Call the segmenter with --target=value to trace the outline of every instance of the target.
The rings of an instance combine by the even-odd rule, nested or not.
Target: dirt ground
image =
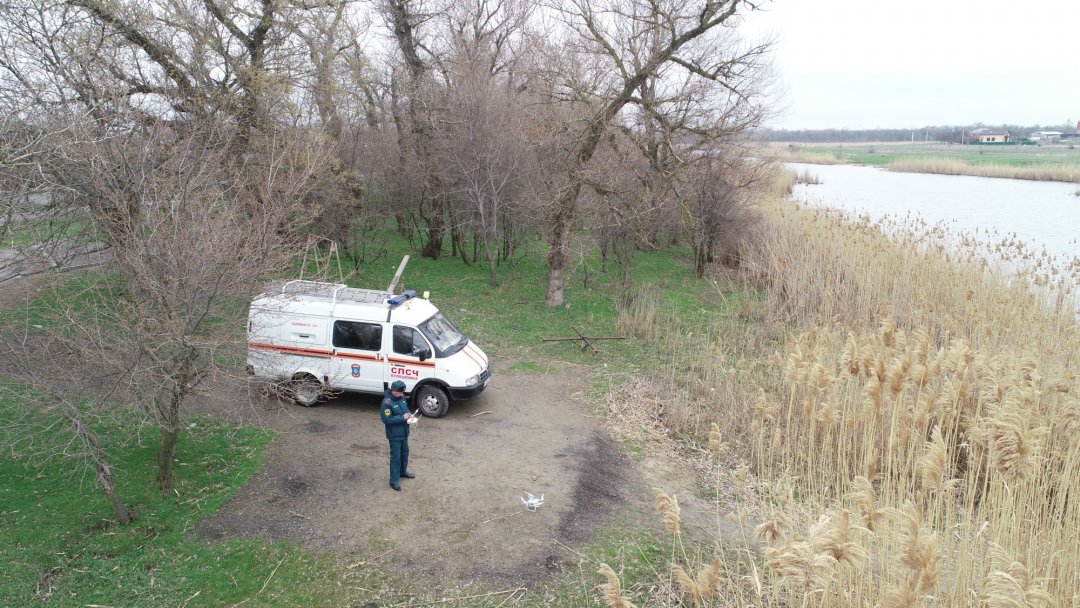
[[[583,370],[573,368],[550,374],[507,372],[507,365],[495,364],[491,386],[477,399],[455,403],[442,419],[421,419],[410,438],[410,467],[417,479],[402,480],[402,492],[394,492],[388,485],[388,448],[378,410],[378,397],[347,394],[310,409],[284,404],[271,396],[258,406],[266,424],[280,433],[271,445],[264,466],[222,510],[198,525],[198,533],[209,539],[238,536],[288,540],[315,551],[336,553],[349,562],[366,560],[416,576],[457,586],[479,581],[492,586],[523,585],[555,574],[578,561],[573,552],[607,522],[653,526],[651,483],[637,465],[622,455],[580,393]],[[526,491],[545,499],[536,512],[527,511],[520,500]]]

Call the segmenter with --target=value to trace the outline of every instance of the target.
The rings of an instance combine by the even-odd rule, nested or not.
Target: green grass
[[[533,361],[523,361],[513,364],[508,370],[511,372],[539,373],[544,374],[549,373],[551,366],[546,364],[531,362]]]
[[[39,294],[27,301],[10,304],[6,309],[0,309],[0,324],[27,328],[31,333],[53,326],[65,326],[70,322],[63,318],[64,311],[70,310],[72,314],[88,318],[96,312],[111,313],[114,305],[116,291],[122,283],[119,275],[105,269],[99,268],[61,274],[43,275],[45,283],[41,284]]]
[[[621,445],[625,453],[632,459],[639,462],[644,459],[646,445],[643,440],[635,438],[626,437],[621,439]],[[648,434],[648,429],[643,429],[643,434]]]
[[[799,146],[800,151],[829,155],[845,163],[866,165],[883,166],[904,158],[936,158],[960,160],[976,165],[999,165],[1021,167],[1056,165],[1071,167],[1080,166],[1080,148],[1071,150],[1066,147],[1012,146],[975,146],[932,144],[829,144]]]
[[[270,433],[203,418],[190,418],[197,426],[180,434],[177,493],[162,497],[153,485],[156,433],[143,434],[120,419],[98,429],[116,465],[119,494],[138,514],[130,526],[115,525],[109,506],[90,475],[72,475],[70,462],[31,462],[15,454],[0,455],[0,564],[0,606],[36,603],[47,606],[89,605],[116,606],[182,605],[194,606],[343,605],[355,599],[350,587],[391,590],[400,584],[370,572],[346,571],[329,556],[316,556],[287,543],[271,544],[256,540],[204,541],[193,534],[197,522],[216,511],[259,468]],[[543,343],[541,338],[574,336],[574,327],[589,335],[615,335],[620,299],[637,293],[645,286],[657,292],[663,316],[691,334],[736,311],[748,294],[718,287],[693,275],[689,249],[639,253],[630,264],[628,286],[616,267],[603,268],[598,254],[577,258],[566,274],[566,307],[547,308],[544,244],[533,240],[515,263],[500,266],[500,286],[490,286],[486,266],[466,266],[459,258],[421,259],[406,240],[388,231],[384,258],[361,266],[357,287],[384,288],[404,254],[413,254],[400,287],[431,292],[431,300],[469,336],[495,357],[515,361],[513,373],[545,373],[570,361],[606,373],[593,374],[594,390],[653,364],[653,346],[638,339],[600,342],[598,356],[572,343]],[[58,302],[84,308],[108,304],[108,276],[101,270],[59,276],[57,291],[47,290],[39,301],[0,312],[0,323],[50,326],[60,321],[44,311]],[[627,549],[623,531],[598,538],[587,550],[596,559],[616,559],[636,573],[625,584],[650,580],[660,543],[646,539]],[[594,606],[597,561],[578,572],[567,572],[539,597],[530,593],[524,605]],[[495,596],[462,602],[465,606],[495,606],[506,597]],[[0,417],[14,404],[0,402]],[[568,600],[550,603],[550,593]]]
[[[65,220],[40,220],[34,223],[15,225],[4,235],[3,242],[0,242],[0,247],[22,248],[55,239],[70,238],[78,242],[92,242],[98,238],[93,222],[88,219]]]
[[[250,600],[244,605],[338,605],[337,571],[330,558],[309,554],[289,545],[247,540],[208,542],[195,537],[194,523],[217,510],[261,464],[270,433],[256,428],[236,426],[208,418],[191,418],[180,442],[177,491],[165,497],[153,485],[154,434],[142,435],[119,420],[100,430],[116,469],[118,492],[137,516],[129,526],[119,526],[92,476],[81,473],[61,459],[39,464],[9,453],[0,458],[0,545],[0,605],[82,606],[86,605],[127,606],[177,605],[190,598],[189,606],[220,606]],[[0,401],[0,414],[6,421],[13,404]]]
[[[546,307],[547,269],[544,259],[544,244],[534,240],[526,245],[526,256],[499,268],[500,286],[491,287],[486,265],[465,265],[460,258],[423,259],[397,233],[387,232],[387,254],[377,261],[361,265],[359,279],[350,281],[351,286],[385,289],[405,253],[412,255],[398,289],[416,289],[419,294],[429,290],[431,301],[468,336],[488,352],[512,360],[554,360],[585,364],[614,363],[647,365],[651,354],[636,339],[597,342],[598,354],[580,348],[576,342],[542,342],[543,338],[576,337],[575,328],[589,336],[615,336],[619,294],[623,288],[618,269],[610,264],[604,269],[597,253],[576,260],[566,273],[564,307]],[[702,325],[737,308],[743,294],[729,289],[722,295],[708,280],[694,278],[691,250],[675,248],[663,251],[638,253],[630,264],[631,294],[645,284],[660,292],[664,317],[684,317]]]

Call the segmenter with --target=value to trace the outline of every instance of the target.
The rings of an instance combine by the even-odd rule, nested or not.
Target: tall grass
[[[700,311],[675,311],[665,306],[656,287],[643,288],[630,304],[620,307],[617,323],[619,332],[643,338],[651,355],[644,368],[627,370],[624,377],[612,383],[604,396],[611,422],[625,439],[655,445],[659,438],[684,440],[696,445],[704,445],[714,422],[736,451],[749,451],[752,445],[749,433],[751,410],[747,405],[759,395],[762,386],[778,384],[770,370],[767,356],[777,348],[785,331],[780,323],[763,321],[758,315],[761,301],[756,290],[746,291],[738,281],[731,279],[715,279],[712,294],[704,294]],[[605,369],[606,376],[619,373]]]
[[[1080,281],[1080,259],[1061,260],[1035,250],[1009,237],[987,245],[963,235],[951,235],[939,226],[928,226],[917,220],[902,222],[873,222],[866,218],[851,221],[839,213],[807,210],[785,204],[771,209],[758,245],[744,255],[744,264],[754,283],[767,287],[766,316],[781,317],[799,327],[809,327],[818,321],[837,319],[860,329],[872,326],[887,316],[895,318],[899,326],[913,329],[924,326],[939,343],[945,334],[970,338],[977,346],[990,348],[1021,343],[1031,348],[1055,349],[1078,331],[1074,320],[1076,288]]]
[[[845,162],[840,153],[830,153],[806,150],[801,148],[790,148],[785,150],[780,150],[774,154],[777,161],[787,163],[801,163],[826,165],[841,164]]]
[[[783,382],[781,390],[767,390],[754,406],[754,466],[763,479],[790,481],[798,490],[780,504],[795,534],[762,534],[773,546],[764,553],[776,600],[822,606],[907,606],[939,604],[1005,606],[1078,605],[1080,584],[1080,506],[1076,494],[1080,479],[1080,398],[1075,367],[1080,348],[1074,297],[1078,263],[1053,263],[1015,243],[1002,243],[988,252],[969,240],[893,227],[886,238],[880,225],[789,208],[775,209],[758,248],[743,257],[755,280],[767,286],[764,314],[780,316],[802,329],[776,365]],[[1011,271],[984,261],[989,252]]]
[[[964,160],[935,157],[913,157],[895,159],[886,166],[892,171],[1007,178],[1046,181],[1080,182],[1080,167],[1074,165],[1056,164],[1052,163],[1020,166],[1016,165],[972,163]]]
[[[808,170],[805,170],[798,172],[795,183],[799,184],[818,185],[822,183],[818,176]]]
[[[656,582],[655,606],[1080,606],[1080,501],[1080,374],[1074,371],[1080,347],[1076,300],[1080,261],[1054,258],[1007,237],[987,243],[914,220],[874,222],[785,204],[770,207],[755,246],[743,252],[744,280],[741,291],[720,287],[715,314],[671,315],[647,289],[620,310],[619,328],[648,340],[654,354],[647,373],[614,387],[607,402],[618,433],[643,433],[639,440],[676,449],[679,436],[701,455],[702,445],[725,444],[724,460],[698,464],[698,470],[713,471],[717,514],[745,523],[758,516],[757,545],[729,531],[705,541],[682,538],[668,509],[658,508],[675,535],[671,573]],[[795,179],[789,171],[773,190],[781,195]],[[715,558],[734,554],[741,558],[708,570]]]

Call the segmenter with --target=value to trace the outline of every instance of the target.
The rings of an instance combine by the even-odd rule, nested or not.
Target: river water
[[[1080,197],[1073,194],[1080,189],[1080,184],[1009,179],[893,172],[874,167],[846,165],[816,165],[792,163],[788,166],[799,172],[806,171],[818,177],[822,183],[815,185],[796,185],[794,198],[808,206],[838,209],[851,214],[866,214],[875,220],[884,217],[903,218],[909,214],[920,217],[930,224],[941,224],[954,234],[967,234],[984,242],[996,242],[1011,234],[1037,251],[1044,249],[1060,263],[1080,257]]]

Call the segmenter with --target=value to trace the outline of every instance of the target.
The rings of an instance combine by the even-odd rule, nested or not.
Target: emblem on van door
[[[353,377],[359,377],[360,375],[360,369],[361,369],[359,364],[352,364],[351,367],[351,373]]]

